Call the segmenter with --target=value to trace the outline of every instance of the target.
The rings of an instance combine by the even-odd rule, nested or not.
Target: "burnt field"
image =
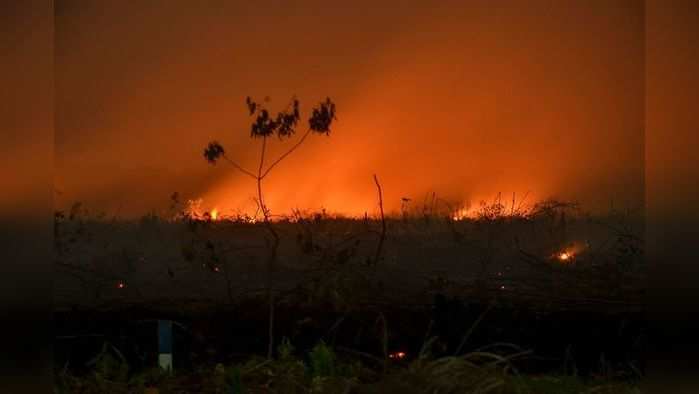
[[[271,223],[280,239],[274,264],[270,265],[268,225],[248,218],[166,217],[151,215],[131,221],[95,217],[76,206],[71,212],[56,214],[56,273],[55,277],[56,365],[85,370],[85,363],[107,343],[114,345],[136,370],[157,363],[156,319],[175,321],[175,368],[190,370],[196,366],[232,363],[270,351],[269,335],[271,329],[274,348],[287,338],[299,349],[309,350],[322,339],[340,354],[358,357],[368,363],[406,362],[423,353],[427,342],[435,358],[484,350],[496,354],[522,354],[513,362],[520,371],[532,374],[564,374],[587,377],[605,375],[641,377],[643,369],[642,351],[645,338],[642,299],[644,290],[643,227],[640,218],[619,211],[595,216],[583,213],[569,204],[545,203],[524,214],[484,207],[472,217],[420,212],[405,212],[385,218],[349,219],[318,213],[282,218]],[[393,360],[401,352],[406,360]]]

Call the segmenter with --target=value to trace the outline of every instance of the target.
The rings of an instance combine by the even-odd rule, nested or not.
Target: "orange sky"
[[[338,118],[330,137],[314,135],[266,180],[267,202],[274,213],[284,213],[295,207],[357,213],[376,209],[376,193],[371,174],[377,173],[384,188],[387,209],[399,209],[401,196],[420,202],[429,191],[456,202],[530,192],[530,199],[553,197],[578,200],[590,209],[606,209],[613,200],[617,206],[639,205],[644,191],[644,9],[642,1],[500,1],[444,1],[437,5],[422,1],[358,1],[330,6],[325,2],[207,2],[206,6],[180,1],[96,5],[69,1],[56,4],[56,181],[59,205],[81,200],[94,207],[128,216],[167,207],[169,195],[176,190],[186,197],[203,197],[205,205],[223,210],[252,207],[253,182],[225,166],[210,167],[202,157],[203,148],[212,138],[222,142],[230,156],[252,169],[260,144],[250,139],[245,97],[272,97],[271,106],[283,106],[294,93],[301,99],[302,115],[327,95],[338,105]],[[284,145],[275,144],[270,155],[280,154]]]

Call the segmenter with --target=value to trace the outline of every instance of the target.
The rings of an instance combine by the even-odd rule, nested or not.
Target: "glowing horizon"
[[[202,149],[213,139],[226,146],[226,154],[248,169],[255,169],[261,141],[250,138],[250,116],[244,100],[248,96],[267,103],[272,111],[282,109],[294,95],[299,99],[303,122],[316,103],[328,96],[337,104],[337,119],[329,136],[313,135],[263,182],[270,210],[285,214],[294,209],[321,209],[357,216],[376,209],[376,191],[371,177],[377,173],[385,192],[384,209],[399,213],[404,196],[418,206],[431,191],[449,202],[477,204],[502,192],[504,202],[514,190],[519,197],[530,191],[530,202],[550,198],[579,202],[588,210],[606,210],[612,200],[618,206],[641,207],[644,200],[644,7],[610,7],[602,3],[580,7],[559,4],[511,1],[495,8],[486,1],[446,3],[439,7],[409,1],[379,7],[361,0],[343,8],[341,17],[327,7],[281,5],[274,10],[284,16],[267,29],[255,30],[271,17],[265,6],[224,3],[214,12],[212,6],[148,7],[135,3],[112,2],[99,7],[85,4],[79,12],[67,11],[56,18],[56,170],[57,206],[67,206],[77,201],[131,218],[167,205],[167,197],[177,191],[187,198],[203,198],[209,210],[254,210],[255,184],[222,163],[212,168],[202,157]],[[268,140],[268,164],[298,138],[303,129],[289,141]],[[319,22],[326,34],[317,34]]]

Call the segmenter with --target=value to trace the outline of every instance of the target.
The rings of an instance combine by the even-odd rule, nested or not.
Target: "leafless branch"
[[[312,130],[309,128],[295,145],[293,146],[270,165],[265,172],[261,174],[261,178],[265,178],[270,171],[278,164],[289,155],[299,147],[305,140]]]
[[[386,224],[383,207],[382,190],[380,184],[376,175],[374,173],[374,180],[378,190],[379,204],[382,225],[382,229],[378,245],[375,254],[373,262],[377,264],[379,259],[380,259],[384,241],[386,233]]]
[[[253,178],[253,179],[257,179],[257,176],[251,172],[245,169],[230,159],[224,154],[222,157],[230,164],[243,173]]]

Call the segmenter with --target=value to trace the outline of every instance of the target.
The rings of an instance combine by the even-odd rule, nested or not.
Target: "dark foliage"
[[[207,146],[204,151],[204,156],[210,164],[215,164],[218,159],[225,154],[224,148],[216,141],[212,141]]]
[[[248,97],[246,101],[251,117],[256,114],[256,118],[251,127],[251,137],[255,138],[260,137],[267,137],[275,134],[280,138],[293,136],[296,127],[300,118],[299,106],[299,102],[296,98],[292,99],[290,106],[292,108],[279,112],[274,118],[270,115],[269,111]]]
[[[335,114],[335,104],[328,97],[325,101],[320,103],[318,107],[313,109],[313,113],[309,121],[309,126],[311,130],[317,133],[322,133],[329,134],[332,121],[336,119]]]

